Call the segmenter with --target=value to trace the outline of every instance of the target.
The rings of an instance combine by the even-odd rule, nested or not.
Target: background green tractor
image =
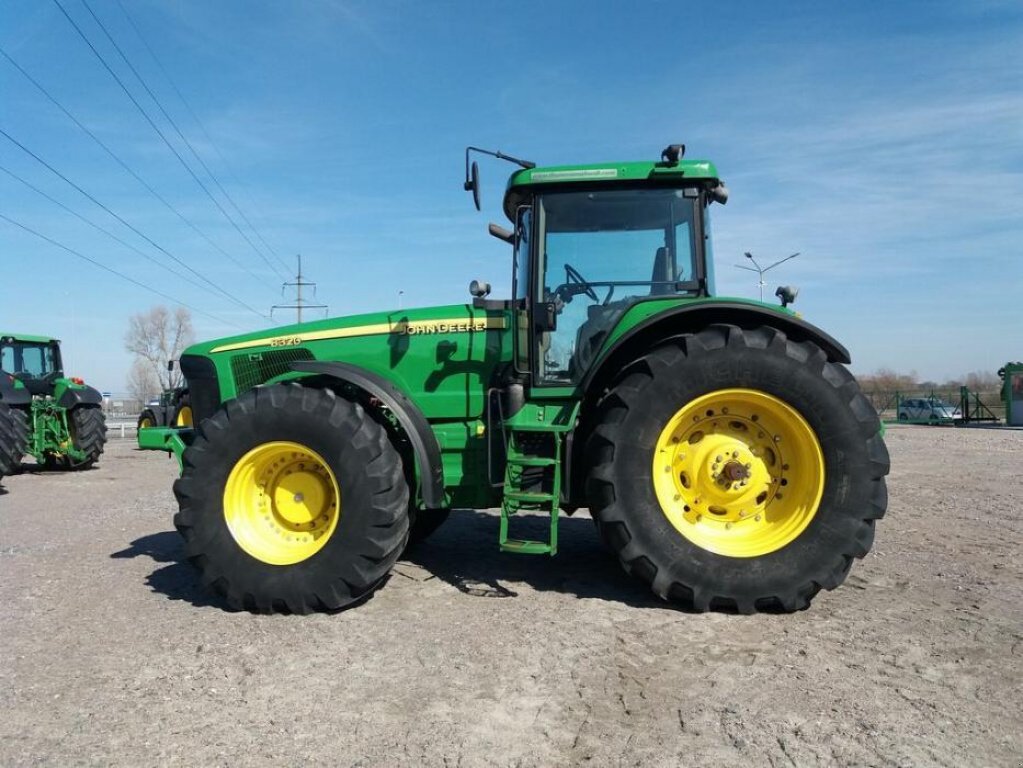
[[[106,436],[105,418],[101,408],[102,398],[99,392],[79,379],[65,377],[62,366],[59,341],[48,337],[0,333],[0,400],[6,407],[0,415],[0,458],[0,464],[9,464],[13,471],[23,455],[30,455],[47,468],[80,470],[91,467],[103,452]]]
[[[198,428],[142,430],[145,445],[175,451],[182,466],[175,523],[185,540],[187,555],[230,606],[263,612],[338,609],[363,599],[382,583],[411,537],[423,537],[452,508],[501,508],[495,528],[501,551],[553,555],[558,549],[558,514],[588,506],[604,541],[627,570],[663,598],[700,610],[791,611],[806,607],[819,590],[836,588],[872,545],[875,523],[886,511],[889,462],[877,415],[846,368],[847,349],[786,307],[715,296],[709,212],[728,197],[711,162],[682,160],[683,146],[673,144],[658,161],[545,167],[486,151],[521,166],[509,179],[503,206],[513,230],[490,224],[490,232],[512,248],[512,298],[491,301],[488,284],[473,280],[470,304],[392,311],[291,326],[194,345],[180,358]],[[539,540],[512,535],[520,515],[547,516],[547,535]],[[467,149],[465,186],[480,207],[478,168]]]
[[[147,404],[140,414],[138,419],[137,426],[139,430],[154,427],[172,426],[177,427],[192,427],[193,421],[189,392],[185,386],[171,389],[164,390],[157,401]]]

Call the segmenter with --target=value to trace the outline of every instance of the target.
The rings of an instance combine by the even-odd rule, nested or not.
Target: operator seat
[[[651,278],[650,296],[674,293],[674,288],[670,283],[674,278],[670,271],[670,265],[668,257],[668,251],[666,247],[659,247],[656,251]]]

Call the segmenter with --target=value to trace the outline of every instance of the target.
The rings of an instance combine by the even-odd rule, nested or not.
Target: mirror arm
[[[514,245],[515,241],[515,237],[513,233],[496,224],[491,222],[488,226],[488,230],[490,235],[509,244]]]

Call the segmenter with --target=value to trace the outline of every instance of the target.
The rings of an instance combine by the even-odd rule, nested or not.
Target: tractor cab
[[[63,373],[59,340],[46,337],[2,334],[0,338],[0,369],[10,374],[23,383],[26,388],[34,396],[53,395],[57,380],[63,378]]]
[[[684,146],[674,144],[663,151],[661,162],[646,162],[537,168],[531,163],[497,153],[489,153],[522,166],[509,180],[503,210],[515,226],[513,234],[493,225],[490,232],[514,245],[513,302],[518,314],[517,328],[531,328],[530,338],[518,337],[517,368],[530,371],[537,386],[575,386],[581,381],[624,313],[640,302],[694,299],[714,295],[708,204],[727,201],[727,193],[712,164],[702,161],[683,161]],[[468,165],[466,186],[478,201],[478,168]]]

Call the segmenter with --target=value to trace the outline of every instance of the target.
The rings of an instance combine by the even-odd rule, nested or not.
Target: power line
[[[240,306],[263,318],[267,317],[249,306],[197,271],[178,257],[168,251],[150,238],[63,174],[1,128],[0,134],[94,203],[146,241],[155,248],[196,276],[213,287],[223,295]]]
[[[241,235],[252,245],[250,241],[230,216],[167,138],[123,82],[114,71],[61,4],[59,0],[52,0],[64,16],[98,59],[103,66],[114,79],[153,129],[207,196]],[[279,270],[259,251],[253,245],[253,250],[273,269],[280,274]]]
[[[0,218],[17,227],[96,266],[101,269],[131,283],[136,286],[192,311],[209,318],[219,323],[226,323],[235,327],[240,327],[235,324],[216,317],[151,287],[65,245],[1,213]]]
[[[249,267],[226,251],[161,195],[121,158],[68,110],[4,50],[0,46],[0,54],[25,77],[28,81],[66,116],[83,132],[88,136],[151,194],[195,232],[214,248],[242,270],[261,283],[264,279],[255,274]]]
[[[87,0],[80,0],[85,8],[124,62],[182,141],[195,159],[213,181],[233,207],[245,218],[236,204],[217,178],[198,154],[191,143],[183,133],[157,97],[117,43],[105,26],[92,9]],[[210,194],[211,198],[232,225],[260,257],[264,259],[272,268],[276,269],[238,225],[225,209],[224,210]]]
[[[133,30],[193,120],[237,185],[245,189],[231,166],[180,89],[160,60],[124,4],[121,0],[117,0],[118,4]],[[286,263],[252,223],[243,211],[227,193],[216,178],[211,172],[211,176],[224,193],[235,209],[242,217],[252,231],[264,246],[274,255],[284,268],[289,268]],[[249,194],[250,200],[259,213],[258,208]]]
[[[1,164],[0,170],[35,192],[95,229],[105,234],[117,242],[137,253],[152,263],[196,287],[214,294],[211,289],[174,270],[169,266],[158,260],[77,212]]]

